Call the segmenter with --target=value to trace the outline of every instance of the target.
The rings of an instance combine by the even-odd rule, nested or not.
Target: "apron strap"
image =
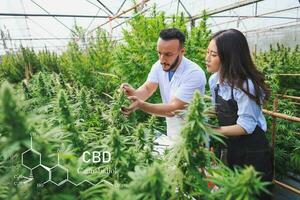
[[[217,101],[217,98],[219,89],[219,85],[218,83],[214,89],[215,93],[215,101]],[[231,99],[235,100],[234,99],[234,95],[233,90],[235,88],[231,87]]]
[[[234,99],[233,90],[234,89],[232,85],[231,90],[231,99],[235,100]]]
[[[214,89],[215,93],[215,109],[217,113],[218,109],[216,108],[218,108],[217,103],[218,105],[218,97],[219,85],[218,83]]]
[[[219,85],[218,83],[214,89],[215,93],[215,101],[217,98],[219,89]]]

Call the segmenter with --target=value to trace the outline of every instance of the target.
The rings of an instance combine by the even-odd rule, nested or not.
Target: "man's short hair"
[[[169,29],[164,29],[160,31],[159,37],[164,40],[166,40],[166,41],[175,39],[179,40],[180,46],[183,47],[184,47],[185,40],[185,36],[184,33],[182,33],[179,29],[175,28],[167,28]]]

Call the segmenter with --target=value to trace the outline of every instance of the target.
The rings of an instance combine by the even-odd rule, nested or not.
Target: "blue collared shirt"
[[[169,71],[168,73],[169,77],[169,80],[170,82],[172,78],[175,73],[175,71]]]
[[[261,106],[259,105],[244,92],[238,88],[234,88],[233,91],[233,95],[234,99],[237,103],[238,107],[238,115],[237,124],[239,125],[249,134],[253,133],[254,130],[257,125],[265,131],[266,131],[267,127],[266,119],[265,118],[263,114]],[[227,100],[231,99],[231,88],[228,84],[224,83],[223,84],[219,83],[219,73],[215,73],[210,77],[209,82],[210,89],[212,96],[212,101],[214,105],[215,103],[215,92],[214,90],[218,83],[219,85],[219,90],[218,94],[225,100]],[[253,83],[249,78],[248,81],[250,94],[254,94],[254,87]],[[246,82],[245,84],[245,89],[246,87]]]

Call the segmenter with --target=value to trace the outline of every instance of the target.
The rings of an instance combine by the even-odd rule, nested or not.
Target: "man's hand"
[[[130,96],[134,96],[136,91],[132,86],[127,83],[122,83],[124,84],[121,84],[120,88],[123,92],[124,90],[125,95]]]
[[[155,92],[158,87],[158,83],[151,83],[153,82],[146,81],[144,84],[137,89],[135,89],[130,85],[128,83],[124,83],[119,87],[132,102],[132,104],[128,107],[123,107],[121,108],[121,112],[126,115],[128,115],[132,112],[139,108],[142,108],[139,106],[146,104],[146,100]]]
[[[129,96],[128,99],[129,99],[133,102],[132,103],[129,107],[125,108],[127,107],[122,107],[121,110],[122,113],[126,115],[128,115],[136,110],[140,108],[140,106],[145,102],[141,100],[138,97],[134,96]]]

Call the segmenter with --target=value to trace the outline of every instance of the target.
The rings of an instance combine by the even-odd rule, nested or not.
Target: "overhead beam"
[[[116,15],[111,17],[110,19],[99,26],[96,27],[90,31],[89,30],[89,34],[103,26],[118,18],[127,13],[131,11],[132,10],[136,9],[140,6],[143,5],[149,1],[151,0],[143,0],[143,1],[126,10]]]
[[[78,33],[77,33],[70,28],[64,23],[60,20],[55,17],[53,17],[54,19],[66,28],[71,31],[74,35],[78,36]],[[52,13],[49,12],[39,4],[34,1],[35,0],[29,0],[45,12],[50,15]]]
[[[190,18],[192,18],[192,16],[189,12],[181,1],[182,0],[178,0],[179,3],[185,11]]]
[[[44,37],[31,37],[29,38],[2,38],[3,41],[22,41],[37,40],[43,40],[41,41],[48,40],[70,40],[75,38],[69,37],[62,37],[58,38]],[[112,37],[115,38],[123,38],[119,36],[120,37]],[[107,38],[103,36],[104,37],[99,37],[102,38]]]
[[[231,4],[226,6],[211,10],[208,10],[206,13],[206,15],[213,15],[227,11],[241,7],[245,6],[262,1],[264,0],[244,0],[242,1],[241,1],[234,3]],[[192,20],[196,20],[201,18],[205,15],[201,14],[199,14],[194,16],[190,19]]]
[[[104,16],[88,15],[73,15],[57,14],[42,14],[24,13],[0,13],[0,16],[6,16],[23,17],[67,17],[74,18],[72,17],[83,18],[103,18],[107,19],[108,17],[109,16]],[[128,16],[120,16],[117,18],[126,18],[124,19],[131,18]]]
[[[106,4],[104,4],[99,0],[96,1],[103,6],[111,15],[115,15],[114,14],[107,6],[104,5]]]
[[[239,18],[237,19],[231,20],[223,22],[218,24],[214,24],[213,26],[210,26],[210,28],[215,26],[219,26],[221,25],[230,23],[240,21],[249,19],[254,18],[273,18],[290,19],[300,19],[298,18],[285,17],[273,16],[265,16],[267,15],[274,14],[291,10],[300,8],[300,6],[294,6],[296,7],[292,7],[283,9],[270,12],[263,13],[261,14],[257,14],[257,13],[253,16],[235,16]],[[216,16],[209,16],[212,17],[219,17],[218,15]],[[225,17],[224,15],[223,17]]]
[[[115,15],[119,13],[126,1],[127,0],[124,0],[115,14]]]

